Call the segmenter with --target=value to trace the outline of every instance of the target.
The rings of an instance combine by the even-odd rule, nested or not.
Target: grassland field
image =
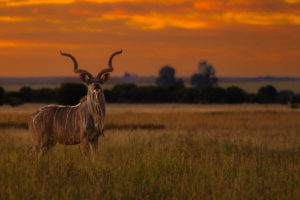
[[[99,137],[99,152],[90,159],[85,158],[82,154],[79,146],[68,146],[58,145],[47,155],[38,159],[29,157],[27,151],[31,144],[29,132],[26,128],[26,123],[30,114],[43,105],[39,104],[26,104],[19,107],[12,108],[8,106],[0,106],[0,199],[180,199],[299,199],[300,192],[300,111],[296,109],[290,109],[286,106],[278,105],[197,105],[172,104],[138,105],[115,104],[107,106],[106,130],[105,137]]]
[[[264,81],[260,82],[248,82],[228,83],[219,83],[219,87],[227,88],[231,86],[237,86],[250,93],[256,93],[259,89],[260,88],[267,85],[273,85],[278,91],[285,90],[291,90],[295,92],[296,93],[300,93],[300,82],[298,81]],[[61,86],[58,84],[30,84],[25,85],[34,89],[47,88],[53,89]],[[12,84],[8,85],[0,85],[7,91],[17,91],[21,88],[25,86],[24,85],[20,84]],[[114,84],[105,84],[103,89],[109,89],[113,88]],[[186,87],[190,87],[189,83]],[[145,84],[138,84],[141,85],[147,85]]]

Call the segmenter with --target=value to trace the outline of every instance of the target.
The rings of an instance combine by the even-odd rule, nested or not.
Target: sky
[[[132,0],[0,0],[0,77],[74,76],[73,67],[71,60],[58,54],[60,50],[74,55],[79,63],[79,67],[96,74],[103,68],[107,67],[108,59],[113,52],[122,49],[124,54],[116,56],[113,62],[115,70],[111,76],[121,76],[126,72],[132,73],[142,76],[150,76],[157,75],[161,67],[168,65],[176,68],[176,76],[190,76],[197,71],[198,62],[205,60],[216,68],[217,76],[238,76],[242,77],[265,76],[300,76],[300,0]]]

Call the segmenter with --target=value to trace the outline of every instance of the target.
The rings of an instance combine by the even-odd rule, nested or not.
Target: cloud
[[[59,43],[51,42],[44,42],[20,40],[0,40],[0,48],[28,48],[34,49],[39,48],[54,48],[56,49],[62,46],[66,47],[67,48],[79,48],[85,46],[83,45],[78,45],[70,43],[63,42]],[[87,46],[89,45],[84,45]]]
[[[50,4],[68,4],[76,2],[73,0],[4,0],[4,2],[2,2],[3,5],[8,6],[20,6],[33,5]]]
[[[222,15],[216,17],[216,19],[223,21],[227,23],[252,24],[250,25],[283,25],[281,24],[290,25],[300,25],[300,16],[291,14],[281,13],[239,13],[227,12]]]
[[[2,5],[9,6],[16,6],[33,5],[52,4],[63,4],[82,3],[96,3],[100,4],[107,3],[143,3],[147,2],[159,4],[175,4],[189,2],[193,2],[193,0],[166,0],[162,1],[158,0],[2,0]]]
[[[286,3],[292,3],[290,4],[300,3],[300,0],[285,0]]]
[[[130,15],[122,14],[122,13],[118,15],[114,14],[108,14],[104,15],[99,18],[92,18],[88,19],[91,21],[120,20],[125,20],[127,24],[131,26],[140,28],[144,30],[155,30],[162,29],[168,27],[173,27],[187,29],[196,29],[203,28],[207,26],[205,22],[201,21],[200,17],[196,14],[184,15],[165,15],[157,13],[152,13],[149,15]]]
[[[21,22],[33,20],[31,18],[27,17],[18,17],[4,16],[0,16],[0,21],[5,22]]]

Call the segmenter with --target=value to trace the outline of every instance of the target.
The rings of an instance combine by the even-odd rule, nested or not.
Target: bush
[[[278,102],[282,104],[286,104],[291,102],[294,96],[294,92],[289,90],[283,90],[279,92],[278,97]]]
[[[177,98],[179,94],[176,93],[182,89],[184,89],[184,86],[179,82],[177,83],[166,86],[161,87],[153,86],[142,86],[138,87],[134,84],[125,84],[117,85],[111,90],[104,90],[106,101],[110,103],[159,103],[178,102]]]
[[[275,103],[277,101],[278,93],[276,89],[276,88],[271,85],[266,85],[268,86],[262,87],[260,88],[255,99],[256,102],[261,103]]]
[[[110,95],[107,99],[112,102],[117,102],[130,103],[134,102],[134,96],[131,96],[135,94],[135,89],[136,91],[137,87],[135,84],[121,84],[119,85],[115,85],[111,91]]]
[[[78,104],[81,98],[87,94],[87,90],[86,86],[82,84],[72,83],[65,83],[61,85],[61,87],[56,90],[56,100],[58,104],[67,105],[74,105]],[[44,96],[46,94],[51,96],[51,94],[47,92],[49,92],[50,91],[41,90],[38,95]]]
[[[42,89],[34,90],[34,100],[32,101],[37,102],[55,102],[56,100],[56,91],[51,89],[45,88],[40,88]]]
[[[177,102],[188,103],[198,103],[200,100],[200,93],[198,89],[194,88],[183,88],[177,91],[176,90],[175,99],[173,99]]]
[[[226,90],[222,88],[218,87],[204,87],[200,92],[200,101],[203,103],[224,103],[226,98]]]
[[[24,102],[20,96],[21,95],[17,92],[6,92],[5,94],[4,101],[5,103],[10,105],[13,106],[17,106],[23,104],[24,104]]]
[[[19,91],[19,95],[23,102],[32,102],[34,98],[34,90],[30,87],[22,87]]]
[[[5,91],[2,86],[1,88],[0,86],[0,105],[3,105],[4,101],[4,97]]]
[[[225,98],[226,103],[242,103],[246,102],[247,98],[247,93],[240,88],[236,86],[232,86],[226,89],[226,100]]]
[[[300,93],[295,95],[294,95],[292,99],[292,103],[300,103]]]

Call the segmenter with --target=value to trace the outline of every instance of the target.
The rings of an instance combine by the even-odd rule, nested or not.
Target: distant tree
[[[191,80],[190,80],[192,85],[197,88],[200,89],[205,88],[203,87],[213,86],[217,84],[218,80],[216,76],[215,75],[216,72],[213,66],[208,64],[206,61],[202,61],[201,63],[200,61],[198,68],[199,72],[192,75]]]
[[[247,99],[247,93],[243,90],[240,88],[236,86],[231,86],[226,89],[226,103],[242,103],[246,101]]]
[[[167,66],[165,66],[160,70],[159,75],[159,76],[156,81],[156,84],[160,86],[166,86],[171,85],[176,83],[175,73],[175,69],[173,67]]]
[[[4,97],[5,91],[3,88],[3,87],[0,86],[0,105],[3,105],[4,101]]]
[[[87,89],[85,85],[76,83],[63,83],[60,88],[57,89],[56,94],[57,103],[59,104],[66,105],[74,105],[78,104],[81,98],[86,95],[87,91]]]
[[[276,88],[271,85],[266,85],[268,86],[261,87],[258,92],[256,98],[256,102],[261,103],[275,103],[277,101],[278,93],[276,89]]]

